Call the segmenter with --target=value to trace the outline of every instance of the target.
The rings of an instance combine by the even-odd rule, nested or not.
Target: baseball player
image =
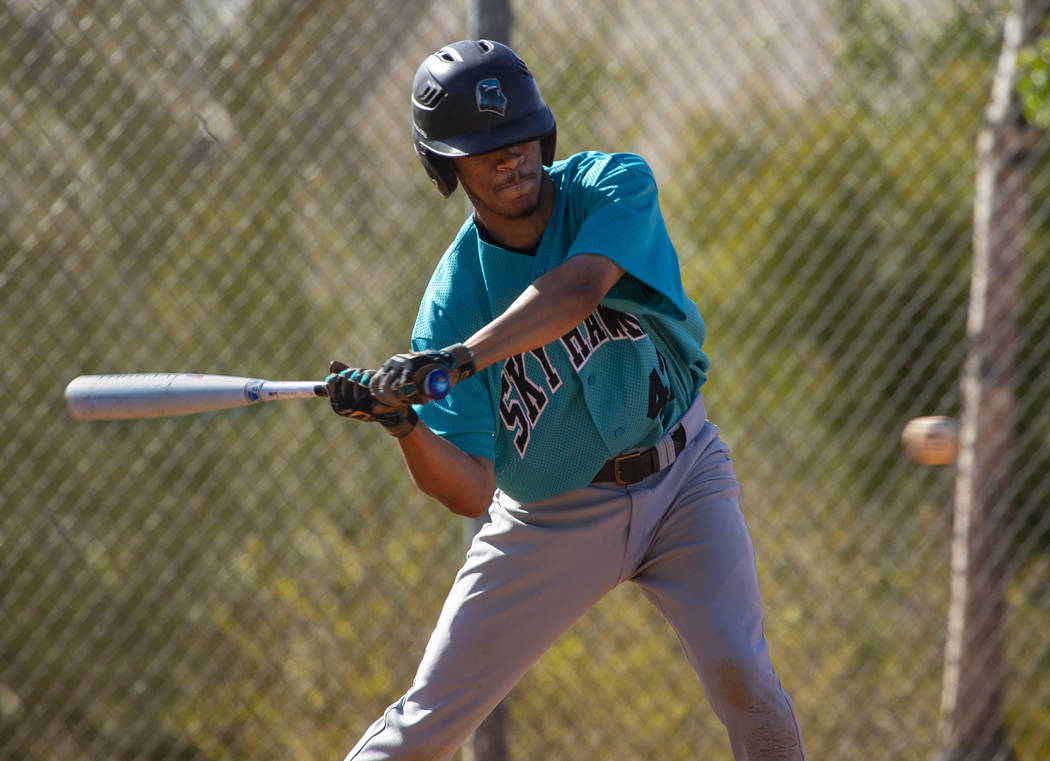
[[[412,685],[365,733],[346,761],[448,759],[539,657],[604,595],[625,580],[635,583],[673,626],[739,761],[804,760],[803,744],[791,701],[776,677],[767,648],[752,545],[739,504],[739,487],[727,449],[707,417],[701,392],[710,364],[701,349],[705,328],[696,306],[684,293],[676,254],[662,220],[653,173],[638,155],[585,152],[555,162],[555,120],[528,68],[508,46],[482,40],[454,42],[426,58],[415,74],[412,99],[415,152],[440,193],[447,197],[461,184],[474,208],[434,271],[415,322],[410,353],[394,355],[376,372],[333,362],[326,380],[332,407],[340,415],[378,422],[396,438],[416,486],[460,516],[487,515],[451,588]],[[452,388],[443,399],[428,402],[420,381],[435,368],[446,370]]]

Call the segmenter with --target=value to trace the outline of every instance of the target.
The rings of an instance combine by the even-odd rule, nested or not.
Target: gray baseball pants
[[[728,452],[706,415],[700,395],[682,419],[690,439],[672,465],[633,486],[593,485],[541,502],[522,504],[497,491],[484,526],[476,535],[447,598],[410,690],[374,723],[347,756],[345,761],[446,761],[539,658],[582,615],[622,581],[633,581],[672,625],[717,717],[726,725],[735,761],[803,761],[803,744],[793,707],[774,671],[763,634],[762,611],[751,539],[740,509],[738,484]]]

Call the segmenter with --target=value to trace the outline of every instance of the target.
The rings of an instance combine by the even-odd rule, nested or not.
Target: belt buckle
[[[613,474],[615,483],[620,486],[625,486],[635,482],[629,482],[623,479],[620,469],[621,463],[637,459],[641,457],[643,453],[641,451],[619,456],[613,459]]]

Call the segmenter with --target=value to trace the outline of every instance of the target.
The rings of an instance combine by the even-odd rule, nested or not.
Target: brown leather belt
[[[608,459],[593,479],[591,483],[615,483],[622,486],[634,484],[670,465],[674,461],[685,446],[687,438],[684,427],[679,423],[670,430],[670,437],[673,444],[673,456],[661,467],[658,447],[654,445],[646,449]]]

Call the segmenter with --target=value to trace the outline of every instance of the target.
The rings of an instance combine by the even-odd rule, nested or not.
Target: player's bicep
[[[603,295],[611,289],[625,273],[625,269],[619,264],[603,254],[581,253],[567,259],[566,264],[575,266],[586,272],[586,276]]]
[[[545,279],[558,279],[561,283],[561,288],[568,298],[568,294],[578,294],[580,301],[589,304],[591,308],[597,305],[624,274],[625,270],[616,262],[603,254],[579,253],[572,256],[548,274]]]

